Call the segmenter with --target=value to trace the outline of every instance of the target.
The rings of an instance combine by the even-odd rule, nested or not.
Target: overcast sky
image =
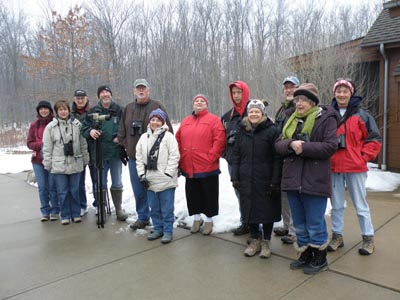
[[[35,18],[39,18],[43,15],[41,10],[41,6],[49,1],[53,4],[56,11],[64,15],[68,10],[76,4],[81,4],[85,1],[79,0],[30,0],[28,6],[27,1],[21,0],[4,0],[5,3],[11,3],[15,6],[23,7],[24,11]],[[358,4],[362,2],[379,3],[380,1],[387,2],[383,0],[326,0],[328,8],[338,4],[347,4],[352,6],[350,7],[357,7]],[[163,1],[168,2],[168,0],[144,0],[143,3],[149,4],[153,2],[157,3]],[[287,0],[289,3],[307,1],[311,1],[309,0]],[[220,2],[225,1],[223,0],[219,0]],[[324,0],[316,0],[319,1],[326,1]],[[137,0],[134,2],[138,2]]]

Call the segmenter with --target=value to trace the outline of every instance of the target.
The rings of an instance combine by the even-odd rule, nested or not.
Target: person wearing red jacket
[[[219,160],[224,150],[226,141],[225,130],[218,116],[208,112],[208,99],[203,95],[196,95],[193,100],[193,113],[185,118],[182,122],[179,129],[176,134],[180,155],[179,169],[186,178],[185,189],[189,215],[194,215],[194,221],[191,229],[191,233],[199,232],[203,221],[200,214],[205,214],[206,218],[203,230],[203,235],[208,235],[212,232],[213,224],[212,217],[218,215],[219,205],[218,206],[219,190]]]
[[[375,159],[380,151],[381,147],[381,139],[378,128],[374,119],[368,112],[360,107],[362,98],[355,95],[355,87],[353,82],[349,79],[339,78],[333,86],[334,97],[332,101],[332,106],[340,113],[341,119],[337,130],[338,142],[338,150],[331,158],[332,184],[332,195],[331,199],[332,209],[331,213],[332,231],[332,236],[328,247],[328,251],[335,251],[340,247],[344,247],[343,237],[345,198],[345,187],[347,187],[356,211],[361,229],[363,241],[362,245],[359,249],[359,254],[364,255],[369,255],[373,253],[375,248],[373,239],[374,233],[369,207],[366,198],[366,182],[368,169],[367,162]]]
[[[58,220],[59,211],[60,211],[58,198],[53,175],[45,169],[42,163],[43,159],[42,150],[42,142],[44,130],[48,123],[50,123],[53,119],[53,111],[49,101],[40,101],[36,107],[37,115],[37,119],[31,123],[28,134],[27,141],[27,147],[33,151],[31,160],[38,187],[39,197],[41,205],[40,209],[42,214],[41,221],[45,222],[49,220],[54,221]]]

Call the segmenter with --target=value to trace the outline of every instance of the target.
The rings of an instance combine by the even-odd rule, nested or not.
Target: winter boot
[[[311,261],[308,265],[304,267],[303,272],[306,274],[316,274],[320,272],[324,271],[328,269],[327,255],[327,251],[326,246],[328,246],[324,244],[318,248],[310,247],[313,254]]]
[[[364,255],[370,255],[374,252],[374,248],[375,249],[373,236],[367,236],[363,235],[362,238],[363,238],[362,245],[359,249],[359,254]]]
[[[250,232],[248,224],[242,223],[240,226],[232,231],[234,236],[238,236],[242,235],[247,234]]]
[[[271,243],[270,240],[262,240],[261,243],[261,251],[259,255],[260,258],[269,258],[271,256],[270,243]]]
[[[343,236],[342,234],[332,233],[332,237],[327,248],[327,251],[330,252],[336,251],[339,248],[344,246]]]
[[[119,188],[111,188],[110,190],[112,199],[113,201],[117,217],[117,220],[121,221],[125,221],[128,217],[128,214],[121,208],[122,200],[122,192],[123,190]]]
[[[244,255],[247,257],[251,257],[255,255],[257,253],[261,251],[261,249],[260,240],[256,239],[252,239],[250,243],[246,249],[245,248]]]
[[[311,248],[312,247],[306,246],[300,247],[299,248],[297,244],[295,244],[295,247],[298,252],[300,255],[298,259],[290,264],[290,268],[293,270],[298,269],[302,269],[310,264],[311,261],[313,256],[313,252]]]
[[[200,227],[201,227],[204,221],[201,218],[200,220],[194,221],[193,222],[193,226],[192,224],[191,231],[189,232],[193,233],[196,233],[200,231]]]

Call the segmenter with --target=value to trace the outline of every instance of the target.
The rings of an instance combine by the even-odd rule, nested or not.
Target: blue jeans
[[[143,188],[138,176],[136,166],[136,160],[129,158],[128,164],[130,176],[131,183],[135,198],[136,209],[138,216],[138,221],[147,221],[150,219],[149,204],[148,205],[147,191]]]
[[[360,173],[332,173],[332,195],[331,200],[332,208],[331,212],[332,232],[339,234],[343,234],[345,201],[345,185],[346,185],[356,211],[362,234],[362,235],[373,236],[374,234],[374,229],[372,224],[370,212],[368,204],[366,200],[366,188],[367,172],[362,172]]]
[[[80,208],[82,209],[86,209],[87,207],[87,202],[85,185],[86,169],[86,167],[85,166],[83,170],[80,174],[79,190],[79,194]]]
[[[115,159],[108,160],[103,162],[102,182],[103,188],[103,189],[107,189],[107,175],[108,171],[110,171],[111,179],[112,183],[110,188],[113,189],[121,189],[123,188],[122,179],[122,163],[120,159],[118,158],[113,158]]]
[[[60,209],[57,194],[57,192],[54,180],[54,175],[44,169],[43,165],[34,163],[32,164],[38,187],[39,197],[41,205],[41,208],[40,208],[42,216],[48,216],[51,214],[59,214]]]
[[[328,236],[325,218],[325,214],[327,203],[327,197],[311,195],[297,192],[298,191],[288,191],[287,193],[297,237],[297,242],[300,247],[308,245],[315,246],[320,246],[328,242]]]
[[[174,214],[174,206],[175,188],[171,188],[160,192],[147,191],[147,196],[150,206],[150,214],[154,228],[154,231],[161,232],[165,234],[171,234],[171,236],[173,232]]]
[[[80,217],[79,187],[80,175],[82,173],[76,173],[72,174],[53,174],[56,184],[57,189],[58,197],[60,201],[61,217],[62,220]]]

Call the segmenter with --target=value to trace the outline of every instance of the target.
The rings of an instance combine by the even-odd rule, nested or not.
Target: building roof
[[[392,9],[399,9],[399,5],[396,1],[392,1],[384,4],[384,8],[364,38],[360,46],[365,47],[376,46],[382,43],[386,44],[391,43],[396,43],[400,42],[400,16],[391,16],[389,10]]]

